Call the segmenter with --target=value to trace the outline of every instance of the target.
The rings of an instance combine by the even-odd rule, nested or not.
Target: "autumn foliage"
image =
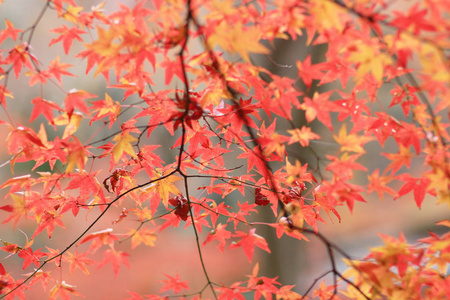
[[[288,299],[450,299],[450,220],[435,220],[444,230],[409,244],[404,236],[394,237],[383,235],[379,246],[372,248],[365,258],[356,259],[333,242],[333,236],[324,236],[318,228],[344,221],[340,213],[371,197],[390,202],[400,197],[418,207],[439,205],[443,211],[450,208],[449,118],[450,100],[450,7],[447,0],[388,1],[344,0],[153,0],[129,1],[112,9],[99,2],[91,7],[83,7],[84,0],[49,0],[40,2],[41,10],[19,28],[8,15],[0,32],[0,103],[2,110],[0,125],[5,133],[2,168],[8,176],[0,184],[2,225],[24,233],[22,240],[1,239],[0,298],[24,299],[42,284],[48,299],[91,298],[80,294],[75,285],[64,278],[62,270],[89,275],[92,270],[110,265],[116,276],[128,266],[137,247],[159,247],[158,239],[178,226],[194,239],[198,250],[195,258],[203,269],[203,288],[193,289],[188,278],[162,271],[156,290],[144,294],[128,289],[129,299]],[[286,235],[302,244],[317,238],[328,251],[329,267],[319,278],[306,278],[311,288],[302,291],[261,274],[255,251],[272,252],[264,236],[260,234],[261,227],[269,227],[277,238]],[[212,244],[221,252],[240,250],[252,265],[253,272],[234,282],[218,282],[210,275],[203,248]],[[280,40],[305,40],[304,48],[323,46],[323,55],[309,54],[287,58],[288,65],[280,64],[273,55]],[[50,58],[33,47],[40,38],[61,54]],[[48,17],[57,19],[48,33],[38,31]],[[28,99],[15,96],[28,88],[37,91]],[[348,269],[338,270],[336,259],[344,259]],[[296,76],[285,76],[281,70],[296,68]],[[77,230],[67,225],[75,218]],[[93,275],[91,281],[106,284]],[[262,217],[261,212],[269,212],[272,217]],[[0,1],[0,10],[9,0]],[[299,153],[308,153],[308,162]],[[88,84],[93,79],[102,86]]]

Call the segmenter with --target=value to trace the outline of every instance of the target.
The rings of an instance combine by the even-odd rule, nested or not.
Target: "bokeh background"
[[[199,259],[193,231],[181,224],[179,228],[164,230],[158,237],[155,248],[140,246],[132,250],[128,241],[120,245],[121,250],[130,253],[129,268],[122,266],[117,278],[113,273],[111,264],[98,269],[94,266],[90,268],[90,277],[77,270],[71,275],[67,266],[60,269],[53,263],[45,267],[57,278],[77,287],[77,291],[88,299],[122,299],[129,296],[128,290],[144,295],[158,292],[163,285],[164,273],[172,276],[178,274],[191,285],[191,293],[201,289],[205,283]],[[342,219],[341,223],[334,217],[322,216],[327,223],[319,226],[320,231],[354,258],[363,258],[368,252],[368,248],[381,244],[378,234],[397,236],[402,232],[411,243],[427,235],[428,230],[439,231],[434,222],[449,216],[447,208],[436,206],[434,198],[426,198],[420,210],[412,198],[406,195],[394,201],[390,195],[381,200],[374,193],[366,197],[367,203],[356,202],[352,215],[344,205],[338,209]],[[288,238],[277,239],[274,230],[265,227],[257,228],[257,233],[265,237],[272,251],[270,255],[256,248],[253,260],[249,263],[241,249],[226,250],[223,254],[217,250],[216,243],[209,243],[203,250],[206,267],[213,281],[227,283],[246,279],[245,274],[250,274],[256,262],[260,260],[260,275],[271,277],[278,276],[278,281],[285,285],[297,285],[295,290],[300,293],[304,292],[314,280],[331,267],[325,246],[313,236],[308,236],[311,242],[299,241]],[[32,41],[33,52],[42,64],[46,65],[58,56],[62,62],[74,65],[69,71],[78,77],[63,77],[63,85],[66,90],[77,88],[102,96],[106,91],[115,101],[120,101],[124,91],[108,88],[103,76],[93,77],[93,71],[85,75],[86,61],[65,56],[61,43],[49,47],[50,40],[57,36],[49,31],[68,22],[57,18],[55,11],[49,10],[37,26]],[[305,36],[294,40],[279,40],[269,46],[273,51],[269,59],[264,56],[253,56],[252,61],[281,76],[296,77],[295,61],[311,55],[313,63],[323,61],[326,45],[306,46]],[[7,88],[14,93],[14,100],[8,100],[8,111],[16,124],[28,124],[32,106],[29,101],[41,93],[39,84],[32,87],[28,85],[29,78],[23,74],[19,79],[10,76]],[[99,212],[93,211],[77,218],[67,216],[64,220],[66,229],[56,228],[51,241],[43,233],[34,241],[33,250],[46,246],[61,250],[83,231]],[[44,5],[44,1],[28,0],[4,0],[0,7],[0,28],[4,27],[4,20],[8,18],[17,28],[26,29],[32,25]],[[35,229],[35,222],[20,222],[16,228],[10,223],[0,225],[0,238],[4,241],[24,245],[27,237],[31,237]],[[379,153],[396,151],[394,145],[388,141],[383,149],[373,141],[367,154],[359,161],[370,170],[388,165]],[[4,148],[0,148],[0,183],[11,177],[30,173],[33,164],[17,163],[12,174],[7,161],[11,158]],[[320,124],[311,123],[313,130],[323,135],[323,139],[311,143],[314,150],[321,156],[335,152],[339,149],[330,135]],[[119,215],[122,207],[116,207],[106,218],[96,225],[93,231],[114,227],[114,232],[119,233],[138,226],[138,222],[127,219],[116,225],[111,224]],[[289,156],[316,168],[317,161],[307,149],[291,147],[288,151]],[[65,95],[56,87],[47,83],[43,92],[46,99],[62,104]],[[161,129],[149,142],[169,148],[176,138]],[[31,267],[22,272],[20,259],[10,257],[2,261],[7,270],[17,274],[31,273]],[[50,281],[47,287],[36,285],[34,290],[26,292],[27,299],[44,299],[54,284]],[[81,141],[87,141],[98,128],[88,126],[86,119],[76,134]],[[119,3],[132,6],[136,1],[106,1],[104,8],[106,15],[118,8]],[[251,201],[252,193],[246,193],[248,199],[235,191],[224,200],[228,203]],[[274,221],[275,217],[269,209],[259,209],[257,220]],[[335,88],[331,85],[317,87],[317,81],[308,92],[299,81],[297,86],[311,96],[316,89],[323,91]],[[397,1],[390,9],[406,9],[415,1]],[[378,96],[387,108],[390,102],[389,90],[382,90]],[[298,110],[295,114],[295,125],[300,128],[306,121],[302,112]],[[157,88],[164,89],[164,74],[157,72],[154,80]],[[355,181],[362,184],[367,182],[366,174],[355,172]],[[108,166],[95,165],[96,168],[107,170],[99,174],[99,182],[108,176]],[[49,139],[62,133],[62,129],[55,130],[47,124]],[[78,3],[88,9],[101,1],[85,0]],[[4,141],[10,131],[3,125],[0,130],[0,141]],[[37,131],[44,120],[42,116],[30,125]],[[412,164],[411,173],[420,172],[421,161]],[[75,42],[70,54],[77,53],[82,50],[81,44]],[[165,149],[157,153],[168,160],[172,155]],[[85,252],[88,245],[81,245],[71,251]],[[2,50],[15,45],[12,41],[8,40]],[[32,172],[50,170],[45,165]],[[0,119],[6,120],[5,111],[0,111]],[[201,235],[201,241],[205,240],[207,233],[205,229]],[[100,132],[95,138],[102,138],[108,134]],[[5,219],[6,213],[0,211],[0,220]],[[9,204],[0,197],[0,206]],[[100,250],[94,255],[99,259],[102,255]],[[6,257],[8,253],[0,253],[0,259]],[[96,36],[95,29],[88,34]],[[346,267],[340,262],[340,271]],[[179,82],[173,82],[174,86],[181,86]],[[402,118],[399,110],[397,118]],[[349,83],[347,91],[353,86]],[[131,102],[140,100],[131,98]],[[326,277],[329,283],[332,277]],[[126,120],[127,114],[121,119]]]

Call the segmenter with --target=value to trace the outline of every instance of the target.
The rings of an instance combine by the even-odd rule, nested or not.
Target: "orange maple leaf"
[[[296,128],[292,130],[287,130],[290,135],[291,133],[291,136],[288,142],[289,145],[294,143],[299,142],[302,147],[308,147],[309,145],[310,140],[316,139],[320,139],[321,137],[317,134],[313,132],[312,132],[310,127],[302,126],[302,128],[300,129]]]

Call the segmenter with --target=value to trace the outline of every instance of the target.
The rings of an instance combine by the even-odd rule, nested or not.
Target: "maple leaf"
[[[120,265],[124,264],[125,266],[129,267],[128,260],[129,255],[126,253],[121,251],[117,251],[113,249],[107,249],[107,250],[103,252],[103,260],[99,263],[98,268],[99,268],[109,263],[111,263],[113,268],[113,272],[117,278],[118,273],[120,269]]]
[[[70,285],[65,282],[66,281],[61,281],[63,282],[59,283],[53,287],[50,291],[49,298],[51,300],[55,300],[60,298],[64,300],[70,300],[70,295],[81,296],[75,289],[76,286]]]
[[[79,20],[79,17],[80,13],[83,9],[83,7],[81,6],[77,6],[69,5],[65,11],[61,16],[63,18],[68,21],[73,23],[78,24]]]
[[[149,229],[145,227],[138,230],[139,231],[133,230],[132,230],[128,233],[133,234],[133,235],[131,239],[131,248],[133,249],[140,245],[142,243],[148,246],[153,247],[155,246],[155,243],[157,239],[157,235],[154,232],[154,230]]]
[[[218,248],[223,254],[224,250],[224,247],[226,243],[227,240],[231,238],[232,233],[230,231],[226,230],[227,225],[226,225],[219,223],[212,231],[208,233],[208,235],[203,244],[204,245],[214,240],[218,240],[219,242]]]
[[[181,290],[185,289],[190,290],[189,286],[187,281],[181,281],[178,274],[172,277],[172,276],[165,274],[164,275],[169,279],[160,281],[163,282],[164,286],[159,290],[159,293],[161,293],[168,290],[172,290],[176,293],[180,293]]]
[[[349,133],[351,134],[347,134],[346,123],[344,123],[339,131],[339,135],[333,135],[333,137],[336,141],[338,143],[341,145],[341,151],[347,151],[359,153],[365,153],[365,151],[362,146],[373,139],[372,137]]]
[[[437,168],[432,172],[426,173],[426,177],[429,183],[428,190],[432,190],[434,189],[437,193],[437,202],[438,204],[442,203],[446,203],[450,208],[450,179],[446,171],[441,168]]]
[[[87,268],[88,264],[89,265],[95,264],[93,260],[86,257],[91,253],[86,252],[86,253],[79,254],[76,250],[74,254],[70,252],[67,253],[67,257],[64,258],[65,261],[69,262],[70,268],[69,266],[70,274],[72,274],[77,268],[79,269],[86,275],[87,275],[91,274]]]
[[[231,24],[225,21],[221,21],[216,27],[213,34],[208,37],[208,42],[214,45],[216,44],[226,51],[233,53],[238,53],[246,62],[250,62],[249,53],[269,54],[269,50],[259,43],[261,32],[258,27],[246,27],[240,22],[238,22]]]
[[[139,140],[137,139],[131,135],[128,131],[126,131],[121,133],[114,136],[113,141],[117,142],[112,149],[114,161],[116,164],[121,158],[124,153],[128,154],[134,157],[137,157],[136,152],[135,152],[131,143]]]
[[[77,108],[82,112],[90,116],[90,112],[85,102],[83,102],[87,99],[91,98],[95,98],[98,96],[97,95],[89,93],[83,90],[71,89],[67,95],[64,100],[65,108],[69,118],[71,117],[73,113],[75,108]]]
[[[114,230],[110,228],[104,230],[92,233],[84,237],[79,243],[80,245],[85,243],[91,240],[91,244],[88,251],[93,253],[97,251],[102,245],[109,245],[112,249],[114,246],[114,242],[118,240],[119,240],[117,236],[111,232]]]
[[[341,223],[341,218],[339,214],[335,208],[334,207],[338,205],[335,200],[331,197],[327,197],[325,194],[320,192],[320,188],[316,191],[314,191],[314,198],[315,204],[317,204],[326,212],[330,219],[331,219],[329,212],[332,211]]]
[[[329,112],[335,111],[339,111],[341,108],[334,103],[328,100],[331,95],[334,91],[330,91],[322,93],[315,92],[312,99],[308,97],[303,97],[303,102],[300,106],[301,109],[305,110],[305,116],[308,123],[311,122],[317,118],[320,121],[332,131],[333,129]]]
[[[165,56],[165,60],[161,63],[160,62],[159,66],[165,69],[165,84],[168,85],[170,84],[174,75],[178,77],[183,83],[184,81],[184,75],[183,70],[181,66],[181,64],[178,58],[174,59],[173,61],[166,57]]]
[[[119,102],[114,102],[110,96],[106,93],[105,94],[105,98],[104,100],[94,101],[93,104],[93,108],[92,106],[93,111],[97,112],[96,114],[91,120],[89,124],[91,125],[94,121],[98,120],[105,117],[109,117],[109,128],[111,128],[114,122],[115,122],[121,111],[121,107]]]
[[[61,111],[62,109],[55,103],[51,101],[44,99],[40,97],[35,97],[31,102],[34,106],[34,107],[31,114],[29,122],[31,123],[33,121],[41,114],[43,114],[48,121],[52,124],[54,124],[53,110]]]
[[[385,141],[395,133],[401,129],[401,123],[397,121],[394,117],[390,116],[384,112],[376,112],[377,117],[372,121],[369,130],[374,132],[374,134],[383,147]]]
[[[405,116],[407,117],[409,113],[409,109],[411,105],[417,105],[421,103],[415,94],[415,92],[419,90],[418,89],[417,87],[412,87],[407,84],[406,83],[404,87],[397,86],[392,90],[391,91],[391,95],[393,95],[392,101],[389,107],[389,108],[393,106],[401,103],[402,108]]]
[[[393,62],[391,58],[388,54],[380,52],[378,48],[371,45],[361,44],[353,45],[353,47],[356,47],[357,51],[353,51],[349,59],[351,61],[357,64],[357,73],[355,79],[359,80],[365,76],[370,72],[375,78],[376,82],[381,83],[383,78],[384,72],[384,68],[391,65]]]
[[[23,67],[24,66],[29,69],[33,71],[33,67],[31,61],[32,60],[36,63],[37,63],[37,59],[30,53],[29,52],[27,46],[24,44],[20,45],[18,45],[13,48],[9,53],[7,57],[5,58],[4,63],[11,64],[13,64],[13,68],[14,72],[16,78],[18,78]]]
[[[271,298],[273,299],[272,294],[278,293],[278,288],[274,285],[281,285],[276,280],[276,278],[270,278],[266,277],[258,276],[259,267],[259,263],[256,263],[252,271],[252,274],[248,276],[249,278],[247,285],[247,287],[255,289],[255,294],[254,299],[260,299],[260,297],[264,295],[266,299]]]
[[[262,154],[265,156],[269,156],[274,152],[281,158],[285,153],[285,149],[284,142],[286,142],[288,138],[275,132],[276,124],[276,118],[273,123],[269,127],[265,128],[265,124],[264,120],[260,128],[260,134],[259,132],[258,142],[263,150]]]
[[[6,108],[6,97],[8,97],[12,99],[14,98],[10,91],[7,89],[6,89],[4,85],[0,85],[0,104],[5,105]],[[4,76],[0,76],[0,80],[2,77]]]
[[[174,214],[170,214],[162,217],[165,221],[161,226],[159,229],[159,232],[169,227],[173,227],[175,228],[179,226],[180,222],[181,219],[177,216]]]
[[[309,55],[302,61],[304,62],[297,61],[298,76],[302,79],[307,88],[310,88],[312,84],[313,79],[317,80],[322,78],[325,75],[321,72],[325,69],[326,65],[323,63],[318,63],[311,65],[311,55]]]
[[[302,147],[308,147],[310,142],[310,140],[318,139],[322,138],[317,134],[313,132],[312,132],[310,127],[302,126],[302,128],[300,129],[296,128],[292,130],[287,130],[287,132],[292,135],[291,136],[288,142],[289,145],[294,143],[299,142]]]
[[[237,232],[231,236],[235,237],[239,237],[241,239],[237,242],[233,242],[230,246],[230,249],[242,247],[250,263],[253,256],[254,251],[254,247],[256,246],[264,250],[269,253],[271,252],[265,239],[255,233],[256,229],[253,228],[247,233],[240,231],[235,231]]]
[[[58,13],[59,16],[62,12],[64,8],[63,5],[63,3],[66,3],[72,6],[76,6],[76,2],[75,4],[74,0],[52,0],[56,10]]]
[[[345,89],[348,81],[350,77],[354,76],[356,72],[352,67],[347,64],[345,57],[341,56],[338,51],[329,51],[327,54],[327,59],[324,63],[324,70],[325,74],[320,78],[320,85],[338,80],[341,82],[343,89]]]
[[[429,31],[435,31],[436,29],[434,25],[429,21],[425,19],[427,13],[427,8],[421,9],[419,3],[417,3],[410,7],[407,13],[402,12],[398,11],[394,11],[395,18],[390,22],[390,24],[399,28],[399,30],[411,30],[414,35],[418,36],[422,30]]]
[[[407,173],[396,176],[396,179],[407,182],[398,190],[397,195],[394,199],[396,199],[412,191],[413,191],[414,199],[418,207],[420,208],[427,190],[430,183],[429,179],[425,177],[419,178],[412,177]]]
[[[158,176],[154,179],[158,180],[152,188],[156,189],[156,190],[158,194],[162,200],[164,205],[167,207],[168,201],[169,201],[170,193],[177,195],[181,193],[179,191],[178,189],[173,183],[182,179],[182,178],[179,177],[174,175],[171,175],[160,180],[157,179],[167,175],[163,173],[162,175],[155,171],[153,175]]]
[[[343,21],[345,18],[342,12],[345,12],[344,8],[336,4],[336,3],[325,0],[312,0],[311,3],[311,11],[315,25],[319,28],[323,30],[330,29],[334,29],[340,32],[343,30],[344,26]],[[311,36],[308,41],[309,45],[313,35],[308,34],[308,36]]]
[[[335,291],[337,287],[338,286],[333,285],[327,286],[324,281],[322,281],[318,289],[315,289],[312,295],[314,297],[319,297],[319,299],[334,299],[335,295]]]
[[[392,174],[396,173],[399,169],[405,166],[409,168],[410,166],[412,154],[410,152],[409,147],[406,147],[401,144],[399,146],[399,153],[395,154],[396,153],[381,153],[392,161],[386,168],[385,171],[392,169]]]
[[[6,28],[0,31],[0,44],[4,42],[3,41],[10,37],[15,41],[17,40],[18,34],[18,33],[22,32],[22,30],[14,28],[14,24],[9,21],[10,20],[5,19],[5,26]]]
[[[63,27],[56,28],[50,31],[52,32],[60,34],[61,35],[57,38],[51,40],[49,46],[50,46],[61,41],[62,41],[65,54],[68,54],[72,45],[74,39],[78,40],[79,41],[83,41],[83,39],[78,35],[86,33],[85,31],[81,30],[76,27],[69,28],[65,25],[61,26]]]
[[[13,209],[12,210],[13,213],[5,220],[1,223],[3,224],[8,222],[12,220],[14,220],[14,228],[15,228],[18,222],[22,217],[26,217],[28,213],[28,206],[26,202],[25,197],[22,195],[17,195],[13,193],[14,194],[10,194],[11,199],[12,198],[14,202],[11,208],[11,205],[3,209],[9,210]]]
[[[46,84],[47,82],[47,80],[50,76],[49,72],[45,70],[44,71],[36,72],[29,71],[25,73],[26,76],[30,76],[29,86],[33,86],[37,83],[39,83],[42,85]]]
[[[37,219],[38,225],[32,237],[30,238],[32,239],[40,233],[45,229],[47,229],[47,233],[49,238],[51,238],[51,236],[55,228],[55,224],[65,229],[65,227],[62,221],[61,220],[61,216],[57,212],[53,212],[45,211],[43,217],[37,216]]]
[[[31,176],[30,174],[26,174],[28,175],[19,176],[7,179],[7,180],[0,185],[0,189],[2,189],[6,187],[11,186],[10,190],[10,194],[17,192],[25,186],[29,187]]]
[[[297,160],[295,161],[295,165],[290,164],[290,163],[286,158],[286,164],[285,168],[288,175],[287,182],[290,183],[294,182],[296,180],[299,182],[310,182],[314,181],[317,182],[315,178],[312,174],[307,172],[308,164],[301,165],[301,162]]]
[[[39,250],[34,251],[29,247],[18,252],[18,256],[23,259],[24,259],[23,266],[23,270],[24,270],[32,263],[37,267],[41,266],[40,265],[40,258],[43,257],[48,256],[48,254],[40,251],[43,248],[37,249]]]
[[[62,75],[76,77],[73,74],[65,70],[71,67],[73,67],[73,65],[59,62],[59,56],[57,56],[54,60],[50,62],[50,64],[48,68],[48,73],[54,77],[55,78],[56,78],[59,83],[62,84],[61,77]]]
[[[360,154],[355,154],[349,155],[348,152],[344,152],[340,157],[338,157],[327,155],[325,156],[331,161],[326,168],[326,170],[332,171],[335,176],[340,179],[349,179],[353,178],[353,171],[357,170],[362,171],[367,171],[367,168],[360,164],[355,161],[362,155]]]
[[[353,124],[352,132],[357,132],[365,128],[368,120],[368,117],[364,114],[371,115],[371,110],[366,104],[368,101],[364,99],[357,99],[357,94],[353,89],[351,95],[345,93],[341,91],[337,92],[344,98],[334,101],[341,108],[338,117],[338,121],[343,122],[349,115]]]
[[[383,199],[383,194],[385,193],[390,194],[395,196],[397,194],[395,190],[394,190],[388,186],[386,184],[393,180],[393,177],[389,176],[379,176],[379,169],[377,169],[370,175],[368,175],[369,182],[368,187],[368,194],[369,194],[375,191],[377,192],[380,198],[380,200]]]
[[[66,113],[64,113],[53,119],[54,125],[56,125],[61,126],[66,125],[63,135],[63,140],[67,139],[69,137],[73,137],[73,135],[78,129],[80,125],[83,118],[82,114],[78,112],[73,112],[70,116]]]
[[[252,150],[245,148],[240,148],[245,152],[240,154],[237,158],[247,159],[247,173],[251,173],[250,172],[255,166],[257,171],[263,174],[267,174],[267,169],[265,161],[262,155],[259,150],[259,147],[256,147]]]
[[[413,146],[415,150],[417,155],[420,153],[421,145],[421,141],[425,136],[425,134],[422,129],[423,128],[417,127],[413,124],[409,124],[402,121],[401,126],[394,137],[398,142],[398,143],[406,147]]]
[[[87,160],[86,150],[79,140],[76,137],[72,136],[72,140],[70,141],[65,141],[63,144],[66,148],[70,150],[67,159],[66,173],[70,173],[74,170],[75,166],[77,166],[79,170],[84,170],[84,167]]]

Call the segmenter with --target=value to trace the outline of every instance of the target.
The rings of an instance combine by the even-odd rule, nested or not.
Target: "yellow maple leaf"
[[[153,247],[155,246],[155,243],[157,239],[157,235],[153,233],[153,231],[149,229],[144,227],[137,231],[133,229],[128,233],[133,234],[131,240],[131,248],[133,249],[140,245],[142,243],[148,246]]]
[[[358,80],[364,77],[367,74],[371,72],[377,82],[382,83],[384,71],[385,67],[393,63],[392,59],[385,53],[380,53],[380,51],[374,47],[370,45],[362,44],[357,45],[358,51],[353,52],[348,60],[357,64],[357,73],[355,79]]]
[[[82,120],[83,116],[81,113],[77,112],[73,112],[71,116],[70,116],[66,113],[60,115],[54,119],[55,126],[56,125],[60,126],[62,125],[66,125],[62,138],[65,139],[70,136],[74,134],[78,129]]]
[[[234,24],[230,24],[224,21],[223,21],[215,28],[215,32],[209,37],[208,41],[214,45],[219,45],[222,49],[231,53],[238,53],[246,62],[250,62],[249,53],[255,53],[268,54],[269,50],[259,43],[261,36],[261,30],[256,27],[244,27],[242,23],[239,22]]]
[[[310,0],[311,8],[311,14],[313,17],[317,27],[323,29],[335,29],[340,32],[342,32],[344,25],[342,14],[345,13],[345,9],[336,4],[332,1],[326,0]]]
[[[333,135],[333,137],[341,146],[341,151],[346,151],[360,153],[365,153],[365,151],[362,146],[373,139],[372,137],[369,137],[356,134],[349,134],[347,133],[346,124],[344,123],[341,128],[338,135],[339,136]]]
[[[438,168],[432,173],[427,174],[428,179],[430,179],[430,184],[428,188],[428,190],[436,189],[437,193],[437,203],[439,204],[446,203],[450,208],[450,180],[444,170]]]
[[[66,173],[70,173],[74,170],[75,166],[77,166],[79,170],[83,170],[86,162],[88,158],[87,157],[85,151],[85,149],[79,140],[74,136],[72,136],[72,141],[66,143],[66,146],[69,152],[66,163],[67,163],[66,169]]]
[[[81,6],[75,6],[69,5],[65,12],[62,15],[62,17],[68,21],[73,23],[78,24],[79,20],[78,20],[80,13],[83,9],[83,7]]]
[[[430,43],[424,43],[420,45],[419,59],[420,58],[423,69],[421,71],[426,74],[430,76],[432,80],[440,82],[446,83],[450,81],[450,74],[447,69],[446,64],[442,57],[442,50],[435,46]]]
[[[200,100],[200,104],[202,108],[204,108],[212,104],[215,105],[219,105],[222,99],[232,98],[232,96],[227,90],[221,82],[210,86],[205,89],[203,95]]]
[[[138,140],[127,132],[123,132],[123,133],[116,135],[112,140],[117,142],[114,147],[112,151],[115,163],[117,163],[124,153],[128,154],[134,157],[137,157],[135,152],[131,143],[134,142],[138,141]]]
[[[108,30],[103,29],[103,28],[98,26],[97,29],[98,38],[91,44],[86,44],[85,47],[90,50],[91,50],[100,55],[106,57],[110,57],[114,56],[118,53],[120,46],[113,41],[120,35],[112,28]]]
[[[174,175],[172,175],[157,181],[153,187],[157,192],[160,196],[162,200],[165,207],[167,207],[169,198],[171,193],[176,195],[181,193],[178,189],[173,183],[182,179],[182,178],[179,177]],[[155,175],[158,177],[153,179],[155,179],[159,178],[165,174],[162,175],[159,173],[155,171]]]

